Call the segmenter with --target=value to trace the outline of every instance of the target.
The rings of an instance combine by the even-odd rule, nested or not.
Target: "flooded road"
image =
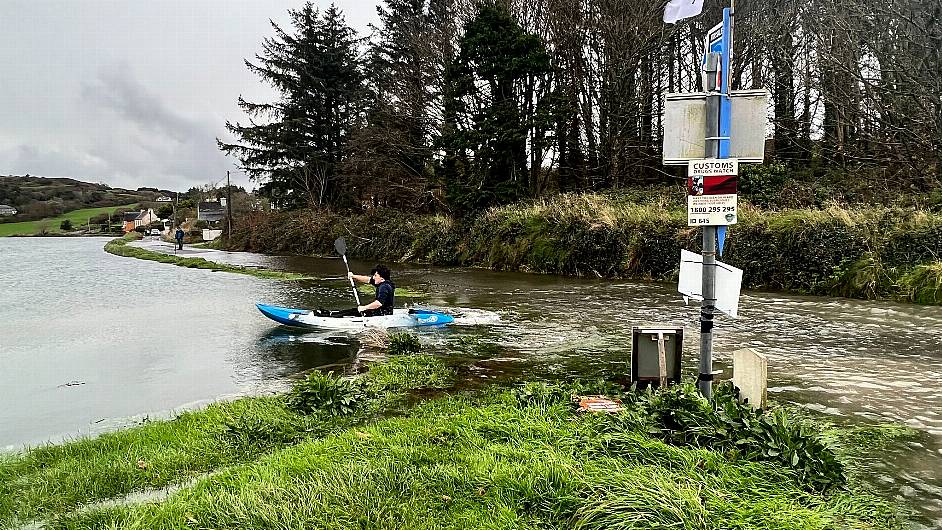
[[[101,239],[2,239],[0,246],[5,265],[0,273],[0,377],[7,405],[0,413],[0,446],[39,442],[105,429],[145,414],[157,415],[224,396],[281,388],[294,373],[325,364],[350,362],[361,347],[354,335],[291,332],[262,317],[254,308],[255,301],[295,307],[347,307],[353,304],[342,263],[335,259],[268,256],[187,249],[184,253],[222,262],[307,273],[316,279],[300,282],[283,282],[177,267],[105,254]],[[879,302],[747,292],[740,301],[740,319],[719,318],[714,344],[717,367],[729,367],[732,350],[751,346],[769,357],[770,398],[801,405],[830,416],[837,422],[898,422],[920,430],[920,437],[873,459],[873,482],[890,498],[905,499],[920,508],[915,529],[942,526],[942,308]],[[691,376],[696,370],[699,306],[685,306],[673,286],[416,266],[393,266],[396,288],[421,294],[415,298],[397,297],[397,302],[455,311],[469,323],[489,321],[488,325],[468,325],[420,331],[422,340],[467,358],[473,373],[487,379],[539,378],[556,379],[628,372],[631,326],[664,323],[686,327],[684,371]],[[351,261],[354,272],[366,273],[372,264]],[[153,241],[143,245],[169,250],[169,244]]]

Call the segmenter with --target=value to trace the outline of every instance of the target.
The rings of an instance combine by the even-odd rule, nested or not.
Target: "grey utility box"
[[[680,383],[681,378],[681,362],[683,351],[683,327],[655,326],[648,327],[632,327],[631,382],[643,382],[660,384],[663,376],[666,382]],[[663,370],[660,368],[663,361]]]

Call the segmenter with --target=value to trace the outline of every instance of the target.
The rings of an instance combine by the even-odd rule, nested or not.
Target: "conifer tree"
[[[279,100],[272,103],[255,103],[239,98],[239,105],[249,116],[249,125],[227,122],[226,127],[238,139],[238,143],[217,142],[221,150],[236,157],[251,178],[262,183],[260,189],[277,204],[288,207],[307,205],[329,206],[339,204],[350,197],[344,193],[341,166],[350,134],[361,122],[364,77],[357,51],[357,39],[353,30],[347,26],[340,11],[333,4],[321,14],[309,1],[301,9],[289,11],[293,34],[272,23],[276,35],[265,39],[262,53],[256,55],[255,62],[246,60],[247,67],[280,93]]]
[[[486,3],[465,28],[458,56],[448,72],[452,93],[446,107],[454,106],[456,127],[443,142],[455,152],[456,162],[465,158],[461,153],[468,153],[473,163],[454,174],[446,184],[449,203],[458,211],[475,210],[512,201],[526,194],[529,176],[527,138],[535,117],[532,84],[534,79],[550,72],[549,57],[541,40],[535,35],[526,33],[503,6]]]
[[[427,203],[426,178],[431,156],[431,120],[429,116],[435,73],[431,37],[435,31],[429,22],[426,0],[385,0],[377,9],[381,25],[375,29],[368,53],[367,67],[370,93],[367,126],[357,134],[355,146],[351,151],[353,170],[366,181],[361,187],[369,185],[371,199],[379,205],[411,207]]]

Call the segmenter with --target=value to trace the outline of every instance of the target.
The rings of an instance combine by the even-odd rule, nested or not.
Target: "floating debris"
[[[581,412],[604,412],[615,413],[623,410],[620,400],[614,400],[601,396],[579,396],[579,406],[578,410]]]

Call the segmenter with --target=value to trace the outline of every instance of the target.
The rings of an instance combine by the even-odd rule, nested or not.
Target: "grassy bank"
[[[393,356],[354,380],[314,373],[285,396],[247,398],[89,440],[38,449],[0,459],[0,524],[42,517],[50,528],[599,528],[869,528],[902,528],[897,509],[844,476],[854,454],[878,450],[886,436],[844,436],[831,425],[818,430],[782,411],[762,415],[736,405],[728,393],[718,393],[719,410],[706,405],[689,386],[655,394],[626,392],[604,382],[563,385],[530,384],[510,390],[493,388],[471,394],[451,395],[409,406],[400,401],[413,389],[451,385],[456,374],[435,356]],[[577,413],[570,395],[602,390],[620,395],[627,409],[617,415]],[[144,489],[180,483],[197,476],[201,478],[154,502],[75,509],[88,503]],[[821,430],[837,438],[860,441],[860,445],[831,449],[816,433]],[[405,417],[380,414],[397,402]]]
[[[300,274],[259,269],[218,263],[199,258],[187,257],[174,255],[151,251],[142,248],[127,246],[129,242],[141,239],[141,235],[136,232],[131,232],[122,237],[111,240],[105,245],[104,250],[112,254],[121,256],[154,261],[190,268],[206,269],[216,271],[249,275],[262,278],[285,280],[300,280],[308,277]]]
[[[299,383],[294,392],[286,396],[254,397],[214,404],[203,410],[183,413],[172,420],[149,422],[137,427],[65,444],[39,447],[20,454],[0,455],[0,528],[24,521],[67,513],[83,505],[144,490],[182,483],[206,473],[254,460],[263,455],[308,439],[319,438],[361,423],[396,404],[408,391],[418,388],[435,388],[448,385],[454,372],[435,357],[421,355],[394,359],[357,380],[355,386],[339,388],[336,378],[317,374]],[[349,398],[350,409],[336,415],[329,400],[339,395]],[[301,396],[320,406],[313,410],[299,404]],[[344,389],[357,391],[351,397]]]
[[[686,226],[686,215],[679,198],[664,193],[647,196],[636,194],[588,194],[566,195],[491,209],[472,219],[459,220],[445,216],[422,216],[384,210],[349,217],[320,211],[261,213],[240,222],[229,244],[232,248],[263,252],[287,252],[303,254],[330,254],[335,237],[345,236],[351,253],[367,259],[426,262],[439,265],[462,265],[555,274],[666,281],[676,280],[681,249],[699,250],[701,242],[699,230]],[[764,210],[742,205],[739,224],[732,227],[723,261],[744,269],[743,287],[868,299],[891,298],[926,304],[942,304],[942,215],[923,210],[876,207],[849,209],[834,205],[824,209]]]
[[[138,204],[130,204],[123,206],[94,208],[75,210],[57,217],[36,221],[28,221],[16,223],[0,223],[0,237],[20,235],[38,235],[45,231],[50,234],[63,234],[60,226],[63,221],[69,220],[76,230],[82,229],[87,223],[90,218],[105,213],[113,214],[119,208],[134,209]]]

